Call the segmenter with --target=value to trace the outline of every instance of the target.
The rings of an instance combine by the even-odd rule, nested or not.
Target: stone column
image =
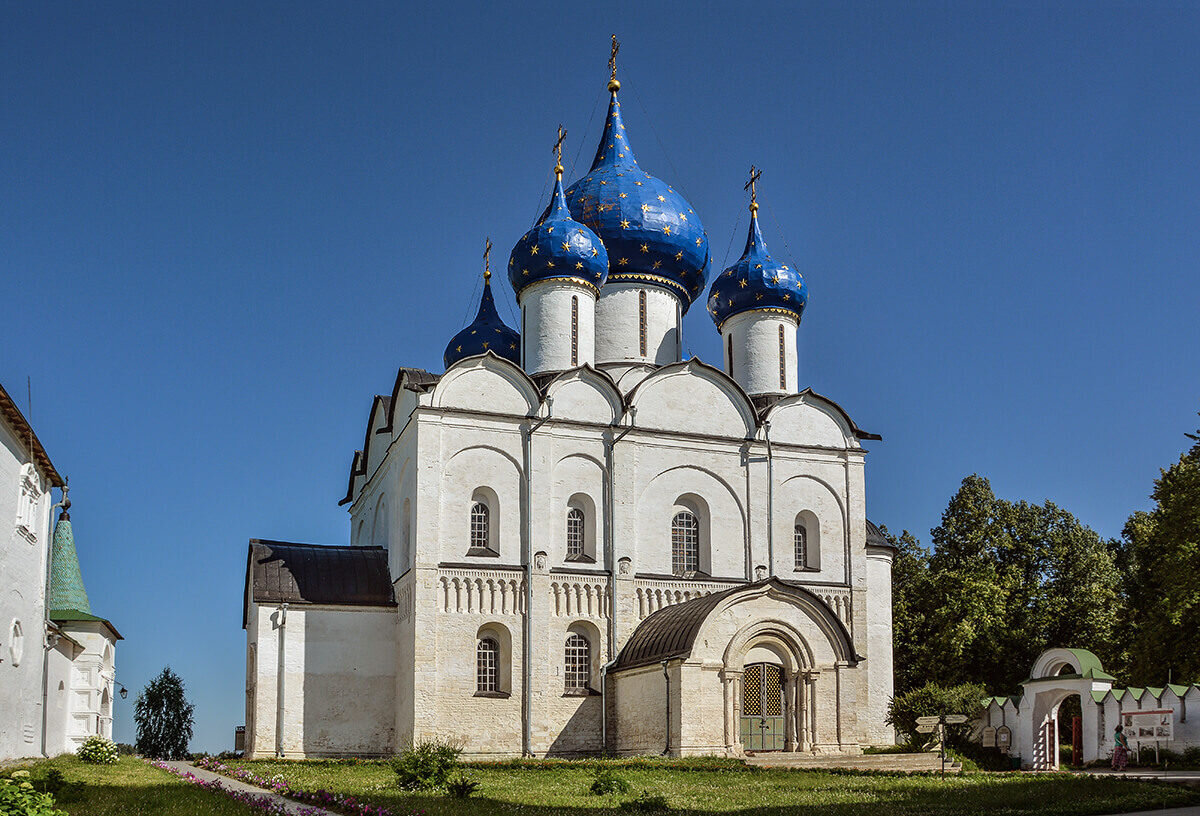
[[[808,692],[808,674],[805,670],[797,674],[796,690],[797,694],[797,705],[795,713],[797,732],[798,750],[807,751],[811,749],[811,742],[809,733],[808,720],[809,697]]]
[[[785,676],[783,694],[785,713],[785,752],[796,752],[797,742],[796,711],[798,707],[796,703],[796,690],[798,673],[785,669]]]
[[[738,739],[735,698],[736,686],[736,680],[735,673],[728,669],[721,670],[723,693],[724,736],[727,755],[732,757],[736,753],[735,749]]]
[[[807,686],[808,702],[809,734],[810,748],[816,749],[820,736],[820,731],[818,727],[817,698],[817,681],[821,672],[813,670],[806,673],[805,678]]]

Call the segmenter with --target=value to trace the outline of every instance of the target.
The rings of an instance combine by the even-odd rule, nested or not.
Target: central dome
[[[573,218],[588,227],[602,239],[609,258],[608,282],[639,281],[665,288],[678,296],[684,311],[702,294],[709,261],[708,239],[700,220],[688,202],[669,185],[642,170],[636,161],[622,122],[619,102],[614,89],[602,138],[589,173],[566,189],[566,198]]]

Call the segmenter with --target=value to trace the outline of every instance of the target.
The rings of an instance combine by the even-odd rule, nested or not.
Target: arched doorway
[[[784,696],[784,682],[783,667],[776,662],[763,661],[745,664],[742,681],[742,699],[740,723],[740,736],[743,747],[747,752],[780,751],[785,749],[786,702]]]

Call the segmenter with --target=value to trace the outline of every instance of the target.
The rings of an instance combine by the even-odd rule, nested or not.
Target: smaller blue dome
[[[559,173],[550,205],[535,227],[527,232],[517,243],[511,253],[508,268],[509,280],[519,300],[520,293],[531,284],[547,279],[562,279],[578,282],[593,290],[597,295],[608,274],[608,256],[603,243],[591,229],[572,219],[564,194]]]
[[[503,323],[495,307],[489,279],[485,277],[484,287],[478,312],[473,322],[454,336],[446,347],[443,358],[446,368],[467,357],[480,355],[490,351],[520,366],[520,334]]]
[[[799,272],[773,259],[768,251],[757,221],[757,206],[752,209],[751,221],[745,250],[740,259],[716,278],[711,286],[707,308],[718,329],[732,316],[748,311],[759,310],[790,314],[800,321],[807,301],[807,285]]]

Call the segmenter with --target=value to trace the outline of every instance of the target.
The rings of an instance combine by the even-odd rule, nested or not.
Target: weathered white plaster
[[[790,316],[762,311],[747,311],[729,318],[721,327],[726,372],[750,395],[775,394],[791,394],[797,392],[797,321]],[[780,363],[780,330],[783,336],[783,359]]]
[[[596,295],[592,289],[567,279],[550,279],[526,287],[521,293],[522,328],[521,332],[523,368],[530,374],[568,369],[595,363],[595,331]],[[573,355],[571,342],[573,323],[576,334],[576,343]]]
[[[600,365],[615,363],[650,363],[664,365],[681,360],[681,307],[677,296],[658,286],[621,281],[605,283],[596,305],[595,322],[595,361]],[[644,354],[641,334],[642,316],[642,292],[645,300],[645,350]]]

